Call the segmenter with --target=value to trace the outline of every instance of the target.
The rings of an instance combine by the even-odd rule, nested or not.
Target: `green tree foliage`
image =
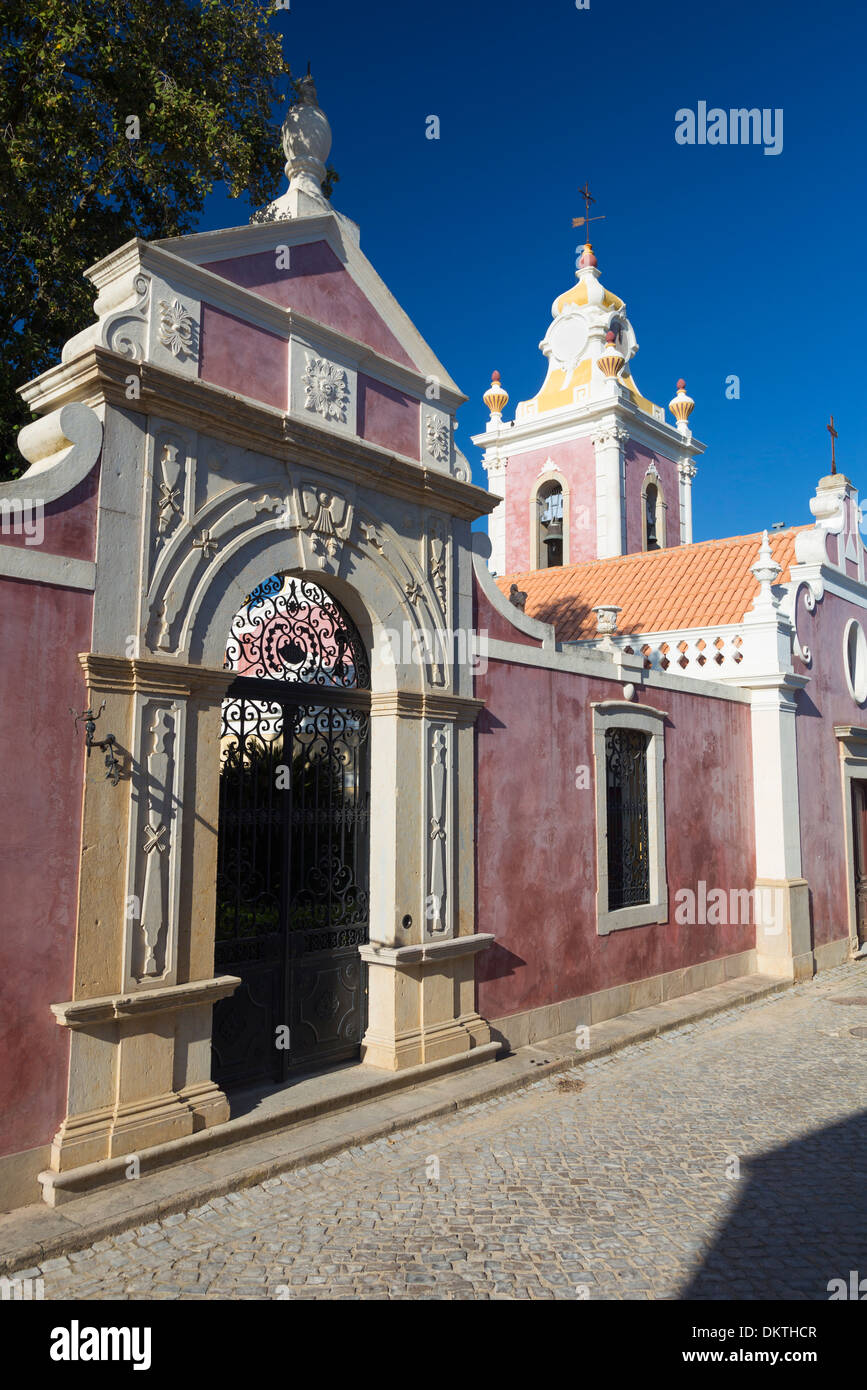
[[[258,0],[3,0],[0,16],[0,292],[3,304],[0,355],[0,477],[16,477],[26,467],[14,444],[17,431],[32,418],[14,389],[57,362],[63,341],[93,321],[94,288],[82,277],[85,269],[135,234],[147,240],[191,231],[215,182],[224,181],[232,197],[246,192],[255,207],[276,197],[283,161],[271,114],[273,104],[290,98],[295,85],[282,56],[280,37],[266,28],[275,5]]]

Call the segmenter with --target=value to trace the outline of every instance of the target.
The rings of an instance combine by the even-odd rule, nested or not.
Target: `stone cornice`
[[[150,1015],[212,1003],[233,993],[241,981],[238,977],[221,976],[184,984],[144,989],[139,991],[54,1004],[50,1006],[58,1025],[75,1029],[84,1029],[109,1022],[146,1017]]]
[[[374,693],[371,697],[370,706],[372,716],[395,715],[406,718],[431,718],[474,722],[485,705],[485,700],[449,694],[395,690]]]
[[[440,509],[469,521],[493,511],[497,500],[484,489],[357,438],[341,436],[201,380],[185,378],[150,363],[137,363],[105,348],[91,345],[70,361],[50,369],[19,392],[33,409],[49,411],[74,400],[96,407],[107,403],[122,411],[151,415],[272,458],[289,466],[317,468],[353,483]],[[128,376],[138,377],[140,394],[134,401],[126,396]]]
[[[850,725],[834,725],[834,733],[836,738],[841,741],[856,745],[864,749],[864,753],[867,754],[867,728]]]
[[[677,461],[704,453],[706,446],[692,435],[687,439],[666,422],[656,420],[639,409],[629,400],[609,399],[547,412],[472,436],[473,443],[482,448],[495,447],[508,454],[518,454],[556,443],[596,435],[602,421],[608,419],[627,427],[630,439]]]
[[[669,713],[653,706],[622,700],[616,700],[590,701],[591,709],[598,711],[600,715],[606,715],[615,716],[623,714],[637,714],[656,718],[663,722],[669,719]]]
[[[229,686],[237,678],[234,671],[151,658],[123,658],[92,653],[79,653],[79,661],[85,676],[88,688],[103,693],[133,693],[190,696],[222,700]]]
[[[89,652],[79,654],[79,660],[89,689],[101,693],[116,693],[189,696],[222,700],[228,688],[237,678],[234,671],[154,658],[125,658]],[[454,694],[400,690],[379,692],[322,690],[323,700],[333,704],[339,695],[340,702],[354,707],[369,708],[373,716],[395,715],[413,718],[429,718],[473,722],[485,704],[484,700]]]
[[[391,966],[396,969],[424,964],[436,964],[450,958],[474,954],[489,947],[496,940],[493,934],[479,933],[473,935],[398,947],[380,945],[375,943],[363,944],[359,949],[360,958],[368,963]]]

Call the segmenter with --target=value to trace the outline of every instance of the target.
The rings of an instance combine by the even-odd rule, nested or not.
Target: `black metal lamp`
[[[96,747],[105,751],[105,778],[111,781],[114,786],[118,785],[120,773],[120,764],[116,756],[117,739],[113,734],[108,733],[103,740],[95,741],[96,721],[101,715],[107,702],[104,700],[95,714],[91,706],[80,714],[70,708],[69,713],[74,716],[74,724],[84,720],[85,734],[85,744],[88,757],[91,748]]]

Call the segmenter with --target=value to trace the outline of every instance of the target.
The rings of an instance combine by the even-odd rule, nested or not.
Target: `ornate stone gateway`
[[[365,975],[357,948],[368,940],[370,671],[360,636],[348,616],[329,594],[310,579],[275,575],[253,591],[233,621],[225,665],[238,672],[222,711],[215,968],[243,980],[235,994],[215,1004],[213,1026],[214,1079],[225,1086],[285,1079],[291,1070],[357,1056],[367,1019]]]

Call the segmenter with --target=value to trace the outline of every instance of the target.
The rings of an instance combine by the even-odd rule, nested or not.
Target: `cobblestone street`
[[[826,1300],[829,1279],[867,1273],[867,963],[853,963],[762,1002],[699,1022],[531,1086],[527,1090],[342,1155],[43,1264],[47,1299],[246,1298],[772,1299]]]

